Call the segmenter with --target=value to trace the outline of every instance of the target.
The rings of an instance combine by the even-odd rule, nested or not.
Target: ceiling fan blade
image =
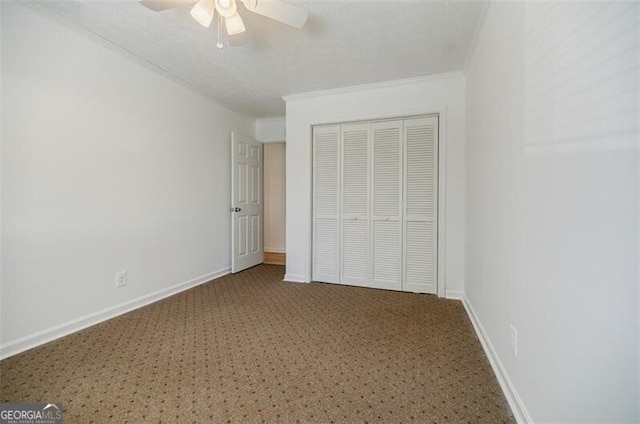
[[[229,17],[225,17],[225,27],[228,35],[233,35],[240,34],[246,31],[244,24],[239,14],[236,12],[233,16]]]
[[[195,0],[141,0],[140,3],[145,7],[153,11],[161,11],[175,7],[192,4],[195,3]]]
[[[306,22],[308,15],[307,9],[279,0],[242,0],[242,1],[246,8],[250,11],[275,20],[293,27],[302,28]]]
[[[250,42],[247,30],[241,33],[230,35],[228,33],[225,22],[218,17],[215,21],[215,25],[220,27],[218,39],[226,49],[228,46],[229,48],[242,47],[247,46]],[[216,26],[216,32],[218,32],[218,28]]]

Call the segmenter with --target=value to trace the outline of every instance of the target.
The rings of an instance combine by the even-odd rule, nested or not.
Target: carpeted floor
[[[262,265],[235,275],[227,276],[0,362],[0,402],[62,402],[65,423],[254,423],[333,422],[500,423],[514,420],[461,303],[431,296],[324,284],[282,283],[284,267]]]

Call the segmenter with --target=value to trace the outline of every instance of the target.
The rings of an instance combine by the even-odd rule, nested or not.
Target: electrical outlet
[[[116,273],[116,286],[117,288],[121,287],[126,286],[127,282],[127,271],[125,270],[126,271],[121,271]]]
[[[512,354],[516,357],[518,356],[517,335],[517,331],[515,327],[511,323],[510,327],[511,333],[511,348]]]

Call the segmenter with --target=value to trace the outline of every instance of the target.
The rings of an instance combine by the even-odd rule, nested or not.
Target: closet
[[[438,115],[430,115],[425,117],[313,126],[313,155],[312,280],[317,281],[425,293],[437,293],[438,133]]]

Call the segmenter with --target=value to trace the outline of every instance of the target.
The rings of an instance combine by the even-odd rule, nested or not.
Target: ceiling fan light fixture
[[[216,8],[216,5],[213,0],[201,0],[195,4],[191,10],[191,16],[201,25],[207,28],[209,27],[213,19]]]
[[[220,49],[224,48],[225,43],[221,38],[221,31],[226,31],[221,27],[225,26],[227,34],[239,36],[230,38],[223,34],[230,46],[237,46],[245,43],[246,37],[239,35],[246,32],[245,25],[238,11],[238,2],[242,2],[246,11],[268,18],[295,28],[303,28],[309,14],[306,9],[295,4],[293,0],[138,0],[141,5],[153,11],[159,11],[187,4],[193,5],[191,12],[192,17],[201,25],[206,28],[210,27],[217,15],[218,22],[217,27],[218,37],[216,47]]]
[[[225,24],[227,31],[228,35],[233,35],[242,33],[246,30],[243,22],[239,14],[236,12],[233,16],[225,18]]]
[[[230,18],[234,16],[237,12],[237,8],[235,0],[215,0],[215,8],[222,17],[226,18]]]

